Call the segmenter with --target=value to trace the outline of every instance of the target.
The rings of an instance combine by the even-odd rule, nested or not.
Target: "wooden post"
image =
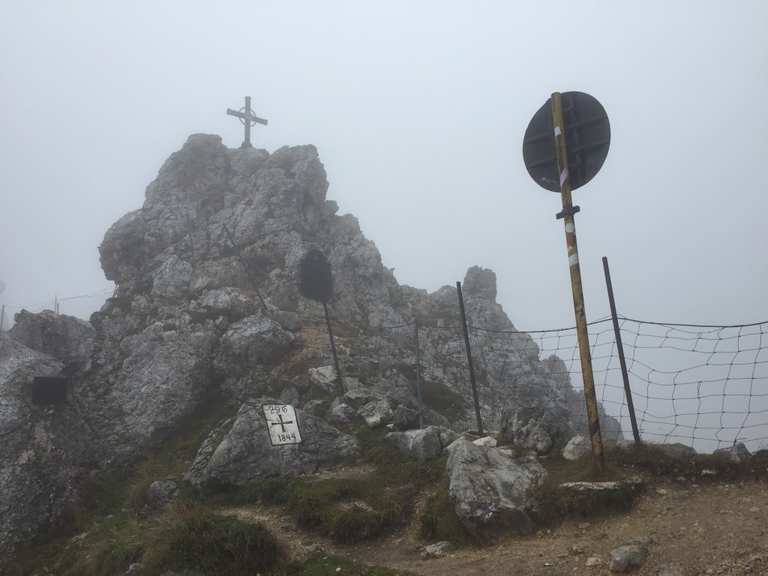
[[[603,257],[602,260],[612,319],[616,343],[624,385],[625,395],[631,423],[635,444],[637,446],[641,445],[641,440],[634,407],[632,394],[628,377],[628,373],[616,308],[614,296],[608,261],[607,257]]]
[[[1,334],[4,330],[5,309],[5,307],[4,303],[0,308],[0,332]]]
[[[478,432],[481,436],[484,433],[480,414],[479,401],[471,352],[468,328],[466,319],[465,306],[461,286],[461,282],[456,281],[456,285],[462,323],[467,357],[475,412]]]
[[[562,204],[562,211],[558,214],[558,218],[563,218],[564,222],[577,332],[588,421],[588,428],[591,440],[593,470],[600,474],[604,468],[603,448],[590,349],[576,235],[574,215],[579,209],[573,206],[568,169],[568,160],[561,94],[555,91],[551,98],[552,113]]]

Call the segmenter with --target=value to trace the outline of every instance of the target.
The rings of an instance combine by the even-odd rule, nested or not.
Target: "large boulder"
[[[422,462],[439,457],[451,443],[459,437],[453,430],[437,426],[428,426],[427,428],[416,430],[409,430],[401,432],[391,432],[386,435],[386,439],[393,443],[404,455],[412,457]]]
[[[322,466],[329,466],[349,460],[357,455],[359,448],[355,438],[339,431],[316,416],[296,410],[302,442],[298,444],[272,446],[262,405],[280,403],[264,397],[258,401],[242,405],[235,418],[220,425],[202,445],[186,477],[191,483],[200,484],[212,482],[235,485],[244,485],[266,477],[283,476],[295,476],[315,472]]]
[[[463,436],[449,446],[447,468],[449,479],[449,494],[454,504],[455,512],[464,526],[469,530],[476,533],[486,528],[502,527],[520,533],[530,533],[533,528],[533,515],[538,508],[535,494],[546,478],[546,472],[535,457],[515,457],[511,449],[477,446]]]
[[[92,326],[87,322],[71,316],[57,314],[49,310],[38,313],[33,313],[23,310],[15,315],[15,323],[10,332],[10,336],[30,348],[53,357],[67,365],[75,363],[83,364],[89,361],[94,346],[95,332]]]

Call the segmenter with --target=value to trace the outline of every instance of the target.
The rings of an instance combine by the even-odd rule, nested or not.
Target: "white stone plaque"
[[[302,442],[302,440],[294,407],[290,405],[280,404],[263,404],[263,410],[267,425],[271,444],[274,446],[298,444]]]

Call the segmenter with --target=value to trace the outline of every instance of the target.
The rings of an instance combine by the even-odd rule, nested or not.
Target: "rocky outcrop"
[[[449,479],[449,494],[454,504],[455,513],[466,528],[475,534],[487,528],[504,528],[521,533],[530,533],[533,528],[533,515],[537,509],[536,492],[544,482],[547,473],[534,456],[516,458],[510,449],[478,446],[465,438],[459,438],[449,448],[447,467]]]
[[[5,335],[0,334],[0,553],[6,553],[14,544],[32,537],[43,527],[61,518],[69,505],[77,499],[77,480],[89,456],[88,432],[76,410],[67,403],[59,405],[37,405],[32,401],[32,389],[34,377],[58,376],[64,367],[63,363],[53,357],[33,350]]]
[[[315,472],[322,466],[329,466],[352,459],[358,454],[358,444],[354,437],[340,432],[321,419],[300,410],[296,411],[302,443],[273,447],[262,407],[263,403],[274,404],[276,400],[262,399],[257,402],[242,405],[236,417],[220,426],[205,440],[185,478],[194,484],[214,482],[233,485],[245,485],[266,477],[293,476]]]

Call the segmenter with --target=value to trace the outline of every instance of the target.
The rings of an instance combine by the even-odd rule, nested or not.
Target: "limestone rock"
[[[458,436],[456,433],[448,429],[436,426],[430,426],[424,429],[387,433],[386,438],[393,443],[404,454],[417,459],[422,462],[439,457],[444,451]]]
[[[385,399],[379,399],[367,403],[358,409],[358,414],[363,417],[369,428],[376,428],[391,422],[394,414],[389,401]]]
[[[453,549],[453,545],[447,541],[441,541],[425,546],[423,549],[421,555],[422,559],[431,559],[444,557]]]
[[[203,443],[186,477],[191,483],[200,484],[213,481],[233,485],[244,485],[264,477],[287,476],[296,476],[317,471],[322,466],[329,466],[355,457],[358,453],[358,445],[354,437],[340,432],[315,416],[296,409],[296,414],[303,443],[294,445],[272,446],[261,404],[276,402],[270,399],[263,398],[253,403],[243,404],[231,424],[219,428],[212,439]]]
[[[485,436],[480,438],[473,440],[473,444],[477,446],[486,447],[496,447],[498,442],[495,437],[489,436]]]
[[[355,420],[359,418],[357,411],[346,403],[342,402],[337,398],[331,405],[328,415],[328,420],[332,423],[337,425],[346,426],[352,424]]]
[[[751,454],[744,443],[740,442],[726,448],[721,448],[714,451],[714,454],[723,457],[732,462],[737,463],[747,462],[751,458]]]
[[[649,553],[648,548],[648,543],[645,541],[634,541],[615,548],[610,552],[609,569],[613,572],[623,573],[632,571],[641,567],[647,559]]]
[[[148,507],[154,510],[161,510],[167,506],[176,499],[179,491],[179,487],[177,482],[173,480],[168,479],[166,480],[157,480],[152,482],[147,489],[145,497]]]
[[[9,333],[12,338],[32,349],[53,357],[67,365],[75,363],[83,364],[89,361],[93,350],[95,335],[93,327],[87,322],[71,316],[56,314],[49,310],[34,314],[23,310],[15,315],[15,324]]]
[[[598,513],[613,512],[624,512],[630,509],[636,497],[640,494],[644,487],[644,483],[641,477],[633,477],[627,479],[616,481],[571,482],[561,483],[558,488],[563,497],[559,499],[563,508],[559,512],[564,515],[576,515],[587,516]]]
[[[454,503],[456,514],[467,529],[474,532],[481,531],[484,527],[495,526],[502,527],[521,533],[530,533],[534,527],[531,515],[538,507],[534,494],[546,478],[546,472],[534,457],[515,458],[510,450],[477,446],[465,438],[459,438],[448,449],[449,455],[447,466],[449,481],[449,495]]]
[[[338,388],[336,372],[332,365],[328,365],[309,369],[309,378],[311,383],[329,394],[334,394]]]
[[[577,435],[573,436],[563,448],[562,453],[563,458],[570,461],[575,461],[590,453],[590,447],[585,437],[578,433]]]

